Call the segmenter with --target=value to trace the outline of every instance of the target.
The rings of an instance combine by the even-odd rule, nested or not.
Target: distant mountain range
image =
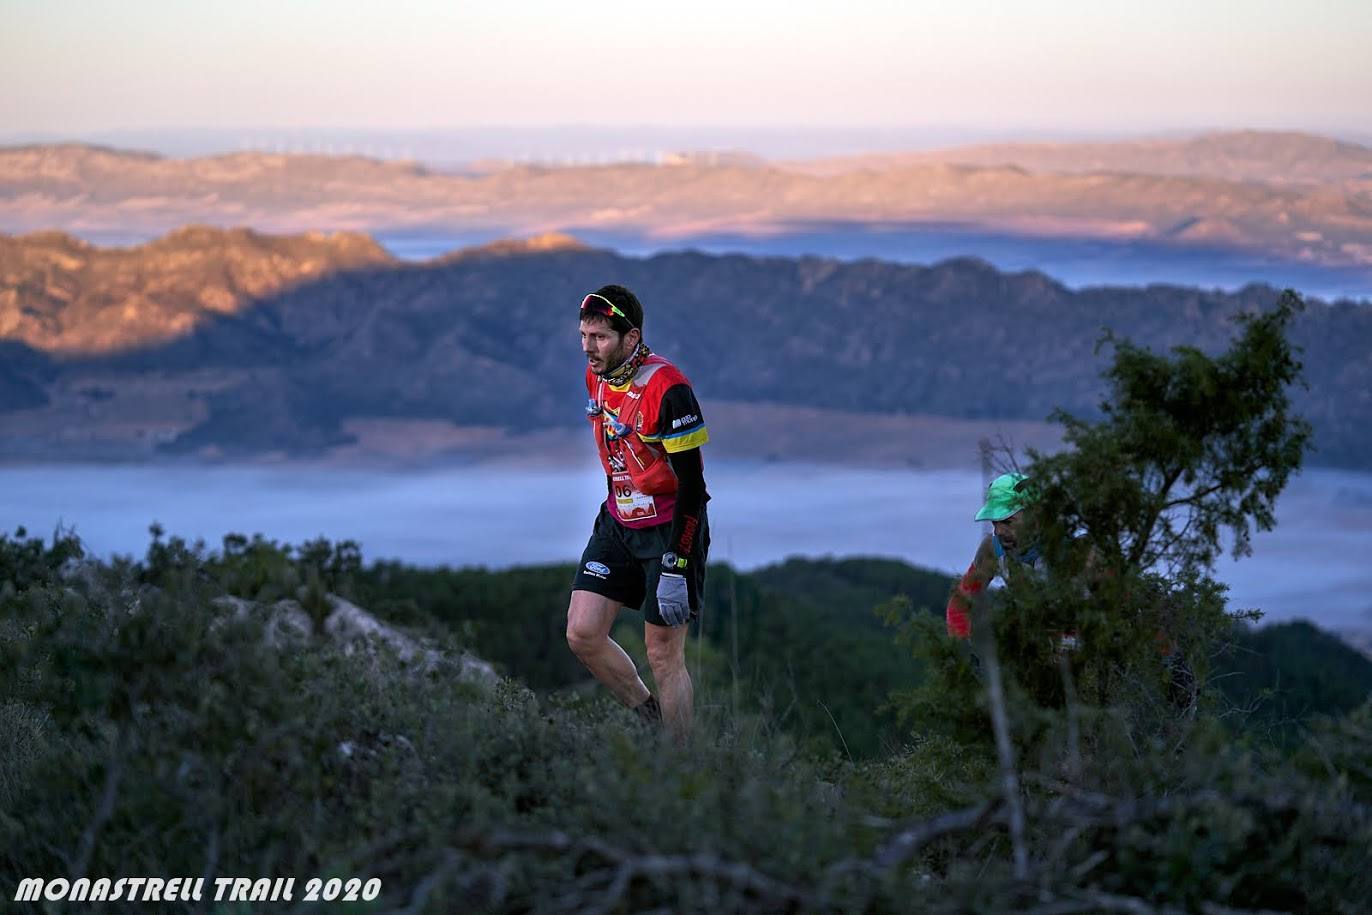
[[[970,148],[974,144],[1053,144],[1178,140],[1217,134],[1217,130],[1123,131],[925,125],[905,127],[726,127],[701,124],[672,126],[613,123],[569,125],[407,129],[203,127],[129,128],[74,133],[0,132],[0,145],[80,143],[153,152],[177,158],[208,156],[251,150],[284,153],[321,153],[411,160],[442,169],[465,168],[478,161],[499,160],[565,165],[617,161],[651,161],[676,151],[746,151],[769,159],[786,160],[942,149]],[[1341,129],[1307,131],[1355,144],[1372,145],[1372,130]]]
[[[861,169],[880,169],[934,163],[992,167],[1014,165],[1034,172],[1067,174],[1116,173],[1202,177],[1286,186],[1341,186],[1353,192],[1372,190],[1372,149],[1358,144],[1297,132],[1239,131],[1180,138],[1102,142],[1002,143],[965,146],[914,153],[896,153],[816,159],[796,166],[815,173],[839,173]]]
[[[1188,248],[1225,248],[1309,264],[1372,269],[1372,149],[1308,135],[1248,132],[1169,141],[976,147],[931,153],[786,163],[735,156],[680,156],[658,165],[640,163],[558,168],[492,164],[482,173],[455,174],[359,157],[246,153],[187,159],[77,145],[0,148],[0,227],[14,232],[58,228],[77,233],[151,236],[191,222],[295,232],[314,229],[383,232],[526,234],[553,230],[614,231],[677,241],[711,233],[788,233],[819,222],[868,226],[949,224],[1001,234],[1146,241]]]
[[[364,236],[280,238],[192,227],[136,249],[99,249],[55,233],[0,240],[0,357],[0,455],[140,457],[159,452],[217,454],[324,454],[355,441],[361,423],[389,423],[388,434],[447,434],[454,443],[475,428],[506,436],[581,430],[581,366],[574,311],[583,293],[609,281],[626,283],[646,302],[646,339],[686,368],[708,409],[732,421],[733,438],[753,437],[752,453],[787,453],[787,440],[825,439],[834,459],[861,458],[892,435],[938,436],[936,426],[909,424],[915,417],[1036,423],[1057,406],[1084,413],[1095,409],[1105,357],[1094,348],[1104,326],[1155,348],[1185,343],[1218,350],[1233,334],[1232,314],[1272,305],[1278,291],[1255,285],[1233,294],[1169,286],[1071,290],[1036,272],[1006,274],[971,258],[920,267],[879,262],[671,254],[632,259],[556,236],[467,250],[424,264],[396,263]],[[1296,328],[1310,385],[1296,399],[1317,427],[1318,463],[1372,467],[1372,306],[1314,301]]]

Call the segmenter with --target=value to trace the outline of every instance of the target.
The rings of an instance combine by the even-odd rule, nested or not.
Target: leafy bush
[[[383,878],[387,905],[415,901],[427,912],[486,906],[573,909],[606,892],[627,867],[643,869],[622,891],[626,906],[673,901],[684,909],[712,909],[729,898],[763,907],[815,893],[816,867],[841,860],[868,840],[860,815],[787,738],[760,725],[715,724],[714,738],[676,749],[603,702],[543,700],[512,681],[487,694],[440,672],[424,673],[381,651],[371,664],[314,635],[290,645],[272,645],[263,613],[236,616],[211,574],[224,562],[155,540],[148,564],[89,567],[82,582],[46,580],[10,594],[3,610],[19,624],[5,647],[4,688],[38,737],[2,767],[8,800],[0,817],[0,869],[12,884],[29,875],[180,874],[359,874]]]

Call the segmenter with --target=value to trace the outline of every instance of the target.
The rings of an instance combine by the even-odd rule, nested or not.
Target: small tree
[[[1234,619],[1226,610],[1225,589],[1210,574],[1228,533],[1235,555],[1248,554],[1252,530],[1272,528],[1276,498],[1299,467],[1310,440],[1309,424],[1292,414],[1288,390],[1299,381],[1300,366],[1285,334],[1304,304],[1288,290],[1270,312],[1236,317],[1242,332],[1227,351],[1212,357],[1192,347],[1177,347],[1168,355],[1154,353],[1107,333],[1102,342],[1115,348],[1099,420],[1086,420],[1058,410],[1052,418],[1063,424],[1066,449],[1050,456],[1031,451],[1026,471],[1034,488],[1037,539],[1044,556],[1041,573],[1011,574],[1008,587],[981,600],[973,630],[993,631],[1010,692],[1032,701],[1018,704],[1021,738],[1034,709],[1058,708],[1076,696],[1098,709],[1110,708],[1114,719],[1152,728],[1194,715],[1197,678]],[[935,656],[933,680],[905,703],[938,695],[938,705],[963,711],[979,699],[967,693],[974,679],[949,673],[952,651],[946,640],[925,638],[921,652]]]
[[[1252,528],[1267,530],[1275,524],[1275,500],[1300,465],[1312,434],[1308,423],[1292,414],[1288,390],[1299,381],[1301,366],[1286,338],[1286,330],[1305,304],[1289,289],[1269,313],[1237,316],[1242,332],[1229,351],[1213,358],[1192,347],[1176,347],[1169,358],[1107,334],[1102,342],[1115,346],[1114,363],[1105,373],[1109,394],[1101,404],[1103,419],[1094,423],[1057,411],[1052,418],[1064,425],[1067,450],[1050,457],[1031,452],[1031,475],[1038,489],[1048,532],[1044,548],[1068,543],[1074,534],[1083,533],[1097,558],[1108,571],[1157,570],[1180,576],[1209,572],[1221,550],[1221,531],[1232,534],[1234,555],[1247,555]]]
[[[1005,615],[996,628],[1012,643],[1019,622],[1069,629],[1080,634],[1080,657],[1073,660],[1088,698],[1102,705],[1120,697],[1121,686],[1135,697],[1163,692],[1173,706],[1189,710],[1208,655],[1232,623],[1225,609],[1224,588],[1210,577],[1227,533],[1236,556],[1249,554],[1252,531],[1274,527],[1276,498],[1301,464],[1311,436],[1310,424],[1292,414],[1289,391],[1299,380],[1301,368],[1285,334],[1304,304],[1288,290],[1270,312],[1236,317],[1242,331],[1227,352],[1213,357],[1185,345],[1164,356],[1107,335],[1115,350],[1100,421],[1090,422],[1059,411],[1053,417],[1064,425],[1067,449],[1050,457],[1032,452],[1029,473],[1037,492],[1042,545],[1050,575],[1011,589],[1020,613]],[[1052,641],[1040,638],[1039,672]]]

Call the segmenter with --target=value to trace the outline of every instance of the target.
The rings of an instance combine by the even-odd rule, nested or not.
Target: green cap
[[[975,521],[1001,521],[1022,510],[1032,501],[1028,488],[1025,484],[1028,478],[1023,474],[1011,472],[1003,474],[995,479],[988,488],[985,503],[975,516]]]

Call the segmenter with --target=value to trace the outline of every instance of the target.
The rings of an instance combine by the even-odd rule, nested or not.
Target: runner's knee
[[[655,671],[669,671],[678,667],[684,667],[684,641],[673,638],[654,639],[649,637],[646,644],[646,652],[650,667]]]
[[[593,653],[606,641],[607,635],[599,631],[598,627],[579,621],[569,619],[566,631],[566,640],[573,653],[580,657],[586,654]]]
[[[619,605],[595,594],[574,590],[568,608],[566,639],[571,650],[579,657],[593,655],[607,642]]]

